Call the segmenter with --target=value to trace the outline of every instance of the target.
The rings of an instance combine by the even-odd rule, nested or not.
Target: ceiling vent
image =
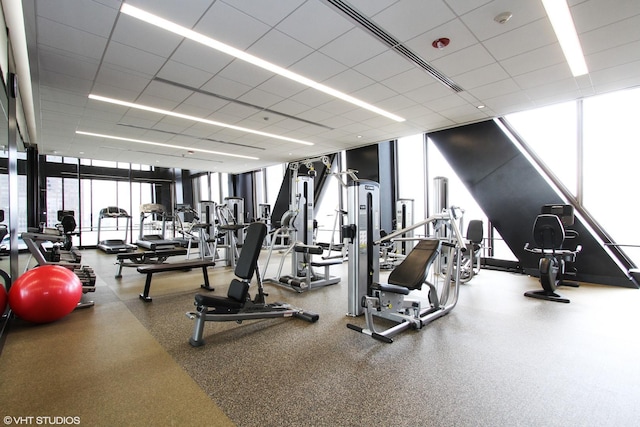
[[[392,36],[347,3],[341,0],[325,0],[326,2],[335,7],[387,45],[424,70],[434,78],[443,84],[456,92],[461,92],[464,90],[450,79],[428,63],[418,55],[402,44]]]

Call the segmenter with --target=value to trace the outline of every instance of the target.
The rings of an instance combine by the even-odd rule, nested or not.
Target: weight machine
[[[380,238],[379,184],[372,181],[358,180],[352,182],[348,189],[349,224],[343,227],[343,238],[349,243],[348,272],[348,316],[365,314],[366,328],[348,323],[348,328],[388,343],[394,342],[391,337],[409,328],[420,329],[428,323],[449,313],[457,304],[460,282],[458,265],[454,269],[454,260],[460,260],[460,255],[466,248],[458,227],[455,209],[444,210],[420,222]],[[382,242],[400,237],[417,228],[431,224],[437,229],[452,231],[447,236],[421,239],[409,254],[392,272],[387,283],[379,283],[379,247]],[[423,306],[423,300],[404,298],[412,291],[419,291],[425,283],[428,288],[428,304]],[[376,329],[374,316],[393,321],[395,325],[386,329]]]
[[[239,254],[239,250],[242,246],[244,241],[244,230],[247,226],[244,222],[244,199],[239,197],[225,197],[225,204],[217,206],[218,225],[217,227],[223,237],[223,244],[218,246],[225,249],[225,261],[227,266],[235,267]]]
[[[312,259],[313,255],[322,255],[324,251],[322,247],[314,243],[314,182],[315,170],[313,166],[313,160],[305,160],[304,164],[309,170],[307,175],[299,175],[299,163],[290,163],[289,168],[291,172],[291,189],[289,210],[282,216],[281,227],[274,232],[263,274],[264,276],[276,242],[278,238],[282,240],[287,239],[289,244],[282,257],[275,277],[264,281],[291,288],[297,292],[304,292],[316,288],[335,284],[340,282],[340,277],[334,277],[330,275],[330,266],[341,264],[341,260],[326,259],[317,261]],[[285,259],[289,254],[291,259],[291,274],[281,275]],[[327,157],[320,158],[326,166],[329,161]],[[316,271],[313,267],[324,268],[322,273]]]

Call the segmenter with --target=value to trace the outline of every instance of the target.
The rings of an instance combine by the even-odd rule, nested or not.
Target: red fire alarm
[[[448,38],[440,38],[438,39],[433,41],[432,44],[433,47],[439,49],[443,49],[448,46],[449,42],[450,44],[450,39]]]

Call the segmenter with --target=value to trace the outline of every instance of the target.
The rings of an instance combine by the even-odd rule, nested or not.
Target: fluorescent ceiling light
[[[255,157],[233,154],[215,151],[182,146],[155,142],[122,137],[81,131],[76,131],[76,134],[116,140],[123,141],[132,142],[149,145],[171,148],[188,151],[205,153],[225,156],[241,158],[253,160],[258,160],[259,158]]]
[[[317,82],[240,50],[187,28],[181,26],[157,16],[137,8],[124,3],[120,10],[123,13],[148,23],[219,51],[225,53],[274,73],[325,93],[398,122],[403,122],[405,119],[332,88]]]
[[[315,144],[310,142],[287,137],[242,127],[188,115],[144,105],[115,99],[92,94],[90,94],[89,99],[110,103],[127,107],[156,113],[208,124],[215,126],[228,128],[244,132],[282,140],[310,146]]]
[[[588,73],[588,71],[581,47],[569,9],[565,0],[542,0],[542,1],[569,66],[574,77],[577,77]]]

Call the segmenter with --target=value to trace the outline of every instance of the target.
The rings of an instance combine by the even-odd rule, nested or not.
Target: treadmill
[[[140,222],[139,237],[136,243],[137,246],[144,249],[153,251],[167,249],[171,249],[180,244],[176,240],[165,238],[166,222],[168,216],[163,205],[159,204],[149,203],[140,205]],[[144,222],[147,217],[151,217],[152,219],[161,220],[161,234],[144,234]]]
[[[98,227],[97,248],[109,254],[130,252],[136,249],[136,246],[127,243],[128,232],[131,218],[125,210],[118,207],[111,206],[103,209],[99,212]],[[124,239],[113,239],[101,240],[100,237],[103,219],[116,219],[116,227],[117,229],[118,220],[122,218],[126,218],[125,234]]]

